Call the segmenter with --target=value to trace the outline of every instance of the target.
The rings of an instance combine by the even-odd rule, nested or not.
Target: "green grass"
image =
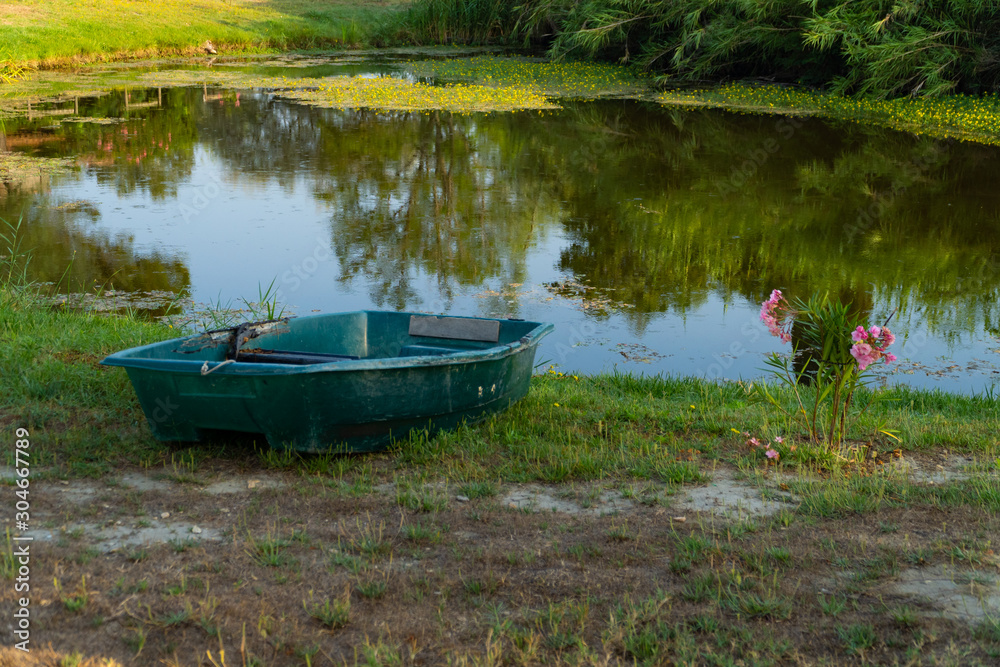
[[[745,449],[742,431],[765,437],[781,432],[787,436],[780,466],[787,468],[844,465],[836,459],[819,456],[795,423],[773,412],[736,383],[716,384],[692,378],[612,374],[577,376],[546,373],[533,378],[530,394],[513,408],[479,424],[429,438],[417,434],[391,452],[369,459],[376,466],[389,459],[426,479],[480,479],[487,474],[489,482],[465,482],[456,487],[468,497],[487,498],[496,493],[497,484],[535,481],[648,480],[672,486],[701,483],[714,460],[721,459],[763,470],[768,462]],[[97,364],[106,355],[125,348],[170,338],[178,333],[164,325],[129,317],[89,314],[15,303],[5,296],[0,315],[0,417],[45,436],[45,446],[32,450],[36,474],[99,476],[123,465],[176,464],[177,451],[153,439],[125,372]],[[988,397],[970,397],[902,388],[889,390],[847,436],[852,442],[878,440],[877,428],[884,424],[898,432],[904,453],[942,446],[989,461],[997,457],[998,405]],[[836,486],[806,481],[793,482],[790,490],[807,498],[799,511],[818,516],[840,516],[922,500],[941,505],[975,504],[1000,510],[1000,491],[986,479],[915,490],[902,480],[856,476]],[[437,512],[450,504],[445,488],[401,478],[397,482],[396,503],[410,511]],[[225,454],[241,443],[223,438],[196,445],[187,456],[193,461]],[[292,457],[290,468],[337,472],[331,457]],[[778,399],[791,403],[793,397],[774,387]],[[369,470],[364,476],[365,489],[375,482]],[[898,443],[888,442],[878,448],[891,450]],[[254,452],[262,461],[270,450]],[[9,449],[4,463],[14,463]]]
[[[249,534],[247,542],[249,548],[245,551],[250,558],[259,565],[267,567],[282,567],[292,562],[290,557],[286,552],[289,542],[276,536],[271,530],[259,538]]]
[[[17,307],[4,294],[0,296],[0,323],[0,333],[6,340],[0,351],[0,372],[4,395],[0,397],[0,413],[36,433],[45,432],[52,438],[45,446],[32,449],[34,471],[48,466],[59,472],[98,476],[109,471],[112,463],[123,457],[136,463],[148,458],[168,454],[167,450],[151,440],[137,401],[125,376],[97,364],[105,355],[128,346],[167,339],[176,333],[169,328],[123,317],[105,317],[60,311],[41,307]],[[65,453],[78,448],[77,453],[66,459]]]
[[[368,579],[370,580],[358,581],[355,588],[359,594],[366,598],[375,599],[382,597],[386,593],[388,586],[388,582],[384,579]]]
[[[442,536],[440,528],[430,525],[425,525],[419,522],[406,524],[402,527],[401,532],[404,539],[414,542],[423,542],[435,544],[441,542]]]
[[[132,55],[193,53],[208,39],[220,50],[264,50],[355,46],[367,42],[371,30],[409,4],[408,0],[390,0],[386,3],[342,0],[271,0],[260,2],[249,0],[166,0],[155,2],[136,0],[86,0],[79,2],[68,0],[45,1],[16,0],[0,5],[0,41],[6,49],[0,56],[0,66],[5,60],[50,65],[71,60],[100,60]]]
[[[325,599],[322,605],[312,601],[312,592],[310,591],[309,602],[303,600],[303,605],[309,616],[315,619],[328,628],[333,630],[344,626],[350,621],[350,599]]]
[[[873,626],[869,624],[853,624],[849,626],[837,628],[837,632],[844,645],[845,651],[848,655],[853,655],[861,652],[874,646],[878,638],[875,630]]]

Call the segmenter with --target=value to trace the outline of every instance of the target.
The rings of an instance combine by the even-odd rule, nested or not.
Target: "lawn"
[[[0,4],[0,61],[51,65],[134,56],[197,53],[204,42],[209,39],[221,52],[342,47],[357,46],[365,41],[369,30],[382,19],[409,4],[409,0],[396,0],[353,2],[349,0],[166,0],[154,2],[143,0],[34,0],[16,0]]]

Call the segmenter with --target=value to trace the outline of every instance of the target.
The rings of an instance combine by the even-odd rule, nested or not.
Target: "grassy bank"
[[[693,378],[610,375],[583,376],[550,369],[534,379],[530,396],[507,412],[484,422],[431,440],[418,438],[392,456],[401,464],[428,466],[430,474],[457,477],[483,475],[505,481],[581,481],[637,477],[679,483],[699,478],[687,459],[721,460],[740,465],[765,465],[763,454],[745,449],[746,432],[768,442],[783,435],[781,465],[839,467],[836,457],[809,443],[796,420],[776,412],[758,399],[753,383],[714,383]],[[163,324],[128,317],[91,314],[38,306],[4,307],[0,321],[6,344],[0,349],[0,408],[4,424],[18,423],[49,435],[49,443],[36,461],[58,473],[102,474],[118,465],[140,466],[170,458],[171,447],[152,440],[124,372],[98,365],[99,360],[114,351],[176,336],[179,332]],[[899,388],[883,391],[848,438],[856,444],[891,450],[898,445],[905,452],[923,452],[939,447],[988,458],[996,455],[1000,408],[991,396],[961,396]],[[769,388],[791,409],[795,398],[779,387]],[[204,447],[243,447],[247,442],[222,440]],[[898,434],[900,444],[879,433],[884,427]],[[871,396],[860,396],[857,404],[866,404]]]
[[[355,46],[366,43],[373,28],[387,17],[409,4],[409,0],[369,0],[365,2],[304,0],[166,0],[162,2],[131,0],[72,2],[68,0],[39,1],[15,0],[0,5],[0,63],[6,61],[43,66],[144,56],[204,53],[200,46],[208,39],[221,51],[253,51]]]
[[[299,455],[271,451],[251,435],[176,446],[154,441],[123,371],[97,364],[112,351],[177,335],[163,324],[42,307],[1,294],[0,422],[11,443],[15,427],[30,433],[33,629],[35,664],[92,665],[147,663],[236,665],[839,664],[986,665],[1000,657],[1000,626],[993,611],[1000,589],[993,538],[1000,530],[998,409],[994,400],[896,389],[852,431],[850,447],[834,456],[808,443],[797,426],[753,401],[749,385],[682,378],[581,375],[550,369],[535,377],[528,396],[505,413],[432,439],[417,434],[387,452],[360,456]],[[743,488],[769,511],[714,513],[712,505],[691,506],[691,495],[727,486]],[[14,544],[0,545],[0,580],[15,578]],[[934,482],[934,470],[959,459],[964,466],[954,479]],[[781,449],[776,463],[748,443],[752,435]],[[968,616],[940,612],[941,598],[965,605]],[[898,430],[901,443],[875,436],[882,424]],[[0,604],[13,605],[13,584],[0,589]],[[931,478],[904,471],[898,461],[931,471]],[[937,581],[927,598],[911,582]],[[2,462],[15,463],[9,447]]]
[[[976,96],[952,95],[939,98],[903,98],[891,99],[853,98],[835,94],[771,85],[729,84],[707,89],[675,90],[660,94],[657,99],[666,105],[715,107],[741,112],[788,115],[809,115],[864,124],[874,124],[916,134],[996,145],[1000,143],[1000,97],[993,95]]]

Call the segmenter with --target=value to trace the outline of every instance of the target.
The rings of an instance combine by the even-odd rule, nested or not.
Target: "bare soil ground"
[[[749,475],[721,464],[703,469],[710,482],[677,488],[641,481],[592,484],[449,484],[446,480],[400,481],[358,458],[341,478],[238,468],[230,463],[131,471],[104,480],[40,479],[32,483],[31,653],[0,648],[0,665],[174,664],[178,665],[453,664],[1000,664],[1000,561],[994,551],[1000,518],[983,508],[926,504],[825,517],[806,512],[789,487],[796,474]],[[964,456],[905,458],[889,473],[917,485],[955,483],[968,475]],[[12,616],[17,597],[9,580],[0,593],[3,644],[14,645]]]

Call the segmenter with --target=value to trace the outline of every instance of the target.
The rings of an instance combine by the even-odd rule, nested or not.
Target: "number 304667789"
[[[15,441],[15,460],[16,474],[20,477],[26,477],[28,473],[26,467],[28,463],[27,459],[29,458],[28,449],[30,447],[29,434],[28,430],[24,428],[17,428],[15,434],[17,438]]]

